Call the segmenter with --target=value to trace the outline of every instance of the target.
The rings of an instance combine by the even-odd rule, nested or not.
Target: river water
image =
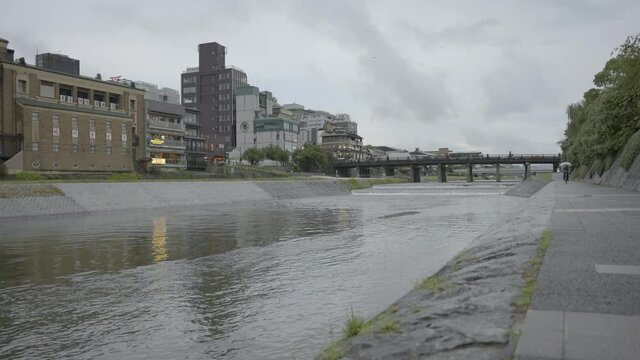
[[[370,317],[383,310],[414,286],[415,282],[435,272],[487,228],[504,217],[523,199],[499,195],[509,189],[509,184],[483,183],[383,185],[344,196],[240,203],[210,207],[174,208],[74,216],[47,217],[0,221],[0,358],[23,359],[67,358],[88,359],[178,359],[310,359],[330,341],[340,336],[345,320],[352,313]]]

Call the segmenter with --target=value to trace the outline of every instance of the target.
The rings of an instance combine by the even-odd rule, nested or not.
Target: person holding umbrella
[[[565,181],[565,185],[567,182],[568,184],[569,178],[570,167],[573,165],[569,162],[563,162],[559,164],[559,166],[563,172],[563,180]]]

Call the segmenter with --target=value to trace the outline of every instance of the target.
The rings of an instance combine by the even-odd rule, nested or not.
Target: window
[[[40,87],[40,95],[41,97],[54,98],[54,85],[55,84],[42,81]]]
[[[183,89],[183,93],[195,93],[196,91],[195,87],[184,87]]]
[[[38,142],[32,142],[32,150],[33,152],[37,152],[38,150]]]
[[[39,113],[37,112],[32,112],[31,116],[32,118],[31,130],[32,132],[32,143],[37,143],[39,140]],[[36,148],[37,148],[37,144],[36,144]],[[33,150],[36,151],[38,150]]]
[[[91,145],[90,148],[90,152],[91,154],[95,154],[96,152],[96,147],[95,145]]]
[[[73,144],[72,147],[72,151],[73,153],[77,153],[79,150],[79,145],[75,144]]]
[[[106,147],[106,153],[107,155],[111,155],[112,153],[112,148],[110,147]]]
[[[128,152],[128,149],[126,148],[122,148],[121,152],[122,154],[122,156],[126,156]]]
[[[18,93],[27,93],[27,84],[26,80],[18,80],[18,85],[17,89]]]
[[[55,152],[59,152],[59,145],[60,144],[54,143],[52,147],[52,151]]]
[[[52,136],[54,137],[54,141],[56,140],[55,137],[59,137],[60,136],[59,119],[59,115],[57,114],[53,114],[52,117]]]
[[[130,99],[129,102],[129,110],[132,111],[136,111],[136,101],[134,99]]]

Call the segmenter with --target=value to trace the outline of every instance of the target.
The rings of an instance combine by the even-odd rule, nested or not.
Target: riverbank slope
[[[507,359],[513,354],[513,326],[521,316],[513,305],[521,295],[524,284],[523,275],[536,251],[541,238],[549,223],[556,196],[556,183],[546,185],[538,180],[522,184],[521,190],[516,191],[521,197],[536,192],[540,187],[544,187],[516,208],[511,215],[474,240],[472,244],[437,273],[421,282],[410,292],[359,329],[359,335],[342,340],[331,346],[318,357],[326,359],[408,359],[428,357],[432,359]]]
[[[324,196],[344,195],[349,193],[348,187],[340,180],[323,179],[319,180],[232,181],[216,181],[134,182],[60,183],[44,184],[40,183],[24,184],[0,184],[0,190],[8,196],[0,197],[0,218],[106,212],[110,211],[203,205],[210,205],[242,201],[253,201]]]

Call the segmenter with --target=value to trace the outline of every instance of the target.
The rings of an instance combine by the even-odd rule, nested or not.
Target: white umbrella
[[[572,167],[573,165],[569,162],[563,162],[559,164],[560,169],[561,168],[566,167]]]

